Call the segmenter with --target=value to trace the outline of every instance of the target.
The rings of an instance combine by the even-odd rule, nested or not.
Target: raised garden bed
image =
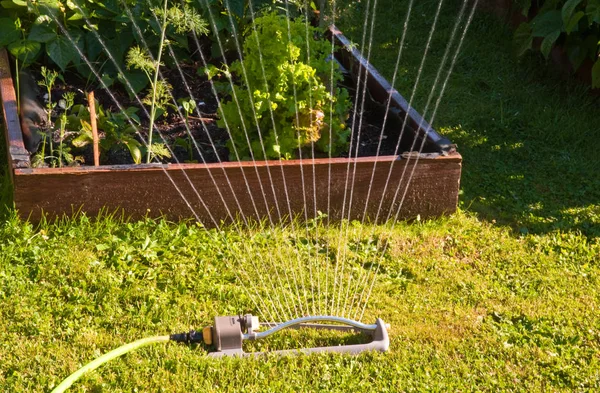
[[[319,211],[326,212],[333,221],[343,218],[380,220],[396,215],[404,190],[408,187],[398,218],[431,217],[455,212],[457,205],[462,158],[450,142],[436,133],[407,102],[360,54],[333,25],[329,34],[337,46],[336,58],[349,72],[353,79],[366,76],[368,90],[374,101],[384,108],[391,91],[390,114],[386,134],[397,137],[403,117],[408,115],[408,125],[418,149],[422,141],[424,148],[421,154],[406,152],[400,155],[381,155],[376,157],[340,158],[311,158],[284,160],[230,162],[199,164],[159,164],[86,166],[55,168],[31,168],[30,154],[25,147],[17,110],[15,91],[6,51],[0,48],[0,92],[4,117],[8,156],[16,208],[22,217],[38,222],[44,214],[51,218],[83,212],[93,216],[102,211],[123,211],[127,217],[165,216],[171,219],[196,218],[208,226],[240,216],[261,220],[269,217],[275,221],[288,216],[312,217]],[[415,164],[414,175],[409,185],[408,180]],[[391,175],[386,188],[386,181],[391,167]],[[347,193],[346,186],[353,191]]]

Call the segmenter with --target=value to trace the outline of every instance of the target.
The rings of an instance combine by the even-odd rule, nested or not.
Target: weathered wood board
[[[347,179],[349,159],[318,159],[314,164],[296,161],[276,162],[257,162],[256,167],[251,163],[198,164],[52,169],[15,169],[15,201],[21,214],[31,214],[31,219],[38,220],[42,211],[56,215],[71,214],[82,206],[84,211],[94,215],[104,207],[110,211],[121,209],[135,217],[164,214],[173,219],[197,216],[205,225],[215,225],[238,215],[255,219],[270,218],[274,221],[294,215],[313,217],[317,211],[328,212],[332,219],[362,219],[365,209],[367,218],[383,220],[395,214],[406,189],[407,181],[416,161],[396,160],[391,157],[382,157],[378,159],[357,159],[353,181],[354,161],[350,160],[350,174]],[[452,212],[456,209],[456,201],[461,165],[459,157],[443,157],[436,159],[419,160],[399,217],[429,217]],[[404,180],[400,182],[405,165],[407,169]],[[392,174],[386,188],[387,173]]]

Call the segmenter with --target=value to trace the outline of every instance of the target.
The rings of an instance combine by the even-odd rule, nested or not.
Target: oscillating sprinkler
[[[98,358],[82,367],[66,379],[51,392],[60,393],[65,391],[77,380],[86,373],[96,369],[106,362],[138,348],[154,343],[172,341],[189,344],[196,343],[203,343],[215,350],[208,352],[208,356],[216,358],[225,356],[256,357],[267,354],[284,355],[292,355],[316,353],[340,353],[357,354],[367,351],[375,351],[384,352],[389,349],[389,337],[387,332],[389,325],[378,319],[371,325],[345,318],[333,316],[311,316],[303,317],[284,322],[274,322],[260,323],[258,317],[248,314],[240,316],[233,316],[215,317],[213,326],[206,327],[200,332],[193,330],[183,333],[145,338],[122,346]],[[360,344],[281,350],[266,352],[244,352],[242,345],[245,340],[260,340],[287,328],[297,329],[304,328],[345,331],[352,331],[365,334],[372,338],[371,342],[364,344]],[[260,327],[266,327],[268,330],[260,331]]]
[[[378,351],[383,352],[389,350],[389,339],[387,331],[388,326],[381,319],[377,319],[375,324],[369,325],[345,318],[330,316],[311,316],[294,319],[283,323],[265,323],[261,325],[270,328],[264,331],[258,331],[261,326],[257,317],[250,314],[242,316],[215,317],[214,325],[204,328],[201,334],[194,331],[187,333],[170,335],[171,340],[184,343],[201,342],[214,346],[215,352],[209,352],[210,357],[235,356],[258,356],[266,354],[265,352],[243,352],[242,345],[244,340],[260,340],[286,328],[307,328],[343,331],[355,331],[366,334],[372,337],[372,342],[365,344],[360,344],[272,351],[268,354],[292,355],[296,354],[325,352],[357,354],[366,351]],[[318,322],[336,323],[336,325],[316,323]]]

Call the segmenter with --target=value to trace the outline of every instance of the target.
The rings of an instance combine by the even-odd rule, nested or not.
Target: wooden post
[[[96,117],[94,91],[88,93],[88,102],[90,113],[90,123],[92,128],[93,144],[94,166],[100,166],[99,159],[99,139],[98,135]]]

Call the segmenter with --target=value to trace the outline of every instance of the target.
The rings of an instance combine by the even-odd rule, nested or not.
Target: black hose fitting
[[[170,334],[170,340],[181,343],[189,344],[194,343],[200,343],[204,342],[202,333],[194,330],[190,330],[189,332],[180,333],[176,334]]]

